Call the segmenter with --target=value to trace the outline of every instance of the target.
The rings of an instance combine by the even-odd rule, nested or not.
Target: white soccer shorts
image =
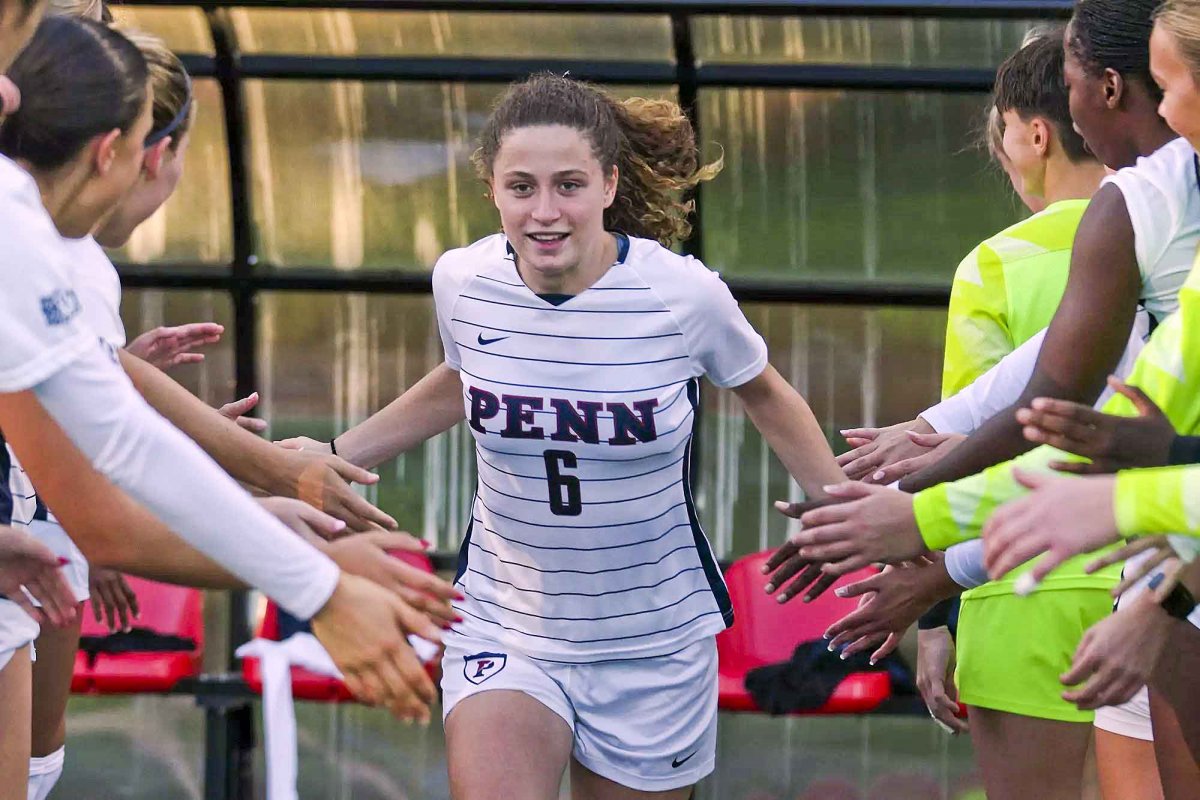
[[[657,657],[578,665],[534,660],[492,641],[450,632],[446,637],[442,679],[444,720],[466,697],[492,690],[517,690],[541,702],[567,722],[574,734],[573,757],[587,769],[624,786],[641,791],[665,791],[695,784],[714,770],[717,741],[717,660],[715,639],[708,637],[675,653]]]

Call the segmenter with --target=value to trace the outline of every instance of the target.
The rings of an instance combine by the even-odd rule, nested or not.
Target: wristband
[[[337,456],[338,454],[336,448],[336,437],[333,437],[330,441],[330,447],[332,455]]]
[[[1161,601],[1160,605],[1168,615],[1177,619],[1186,621],[1198,603],[1189,590],[1181,584],[1176,584],[1170,593]]]

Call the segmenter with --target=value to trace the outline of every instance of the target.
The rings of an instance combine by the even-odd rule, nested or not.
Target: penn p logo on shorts
[[[506,666],[507,655],[502,653],[486,653],[464,656],[464,675],[468,681],[474,684],[480,684],[502,670]]]

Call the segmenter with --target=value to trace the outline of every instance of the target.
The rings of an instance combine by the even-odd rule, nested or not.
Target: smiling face
[[[592,281],[576,286],[581,274],[608,264],[598,263],[610,238],[604,228],[604,212],[615,199],[617,176],[615,167],[606,175],[588,139],[580,130],[560,125],[541,125],[513,129],[504,136],[493,164],[491,190],[505,234],[517,254],[522,276],[534,291],[560,291],[569,286],[580,292]]]
[[[1159,113],[1173,130],[1185,138],[1195,148],[1200,142],[1200,94],[1194,74],[1182,55],[1176,37],[1163,28],[1161,23],[1156,25],[1151,38],[1151,72],[1156,82],[1163,91],[1163,98],[1159,107]]]

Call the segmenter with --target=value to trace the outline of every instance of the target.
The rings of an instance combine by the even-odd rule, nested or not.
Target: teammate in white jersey
[[[0,224],[4,227],[0,266],[8,290],[1,297],[4,347],[0,352],[0,422],[16,436],[35,429],[42,402],[98,466],[176,528],[182,536],[300,614],[320,613],[320,634],[329,640],[337,661],[368,656],[359,664],[348,664],[350,681],[370,699],[388,701],[396,711],[421,717],[432,693],[402,637],[401,608],[388,593],[348,576],[255,505],[177,432],[148,410],[94,336],[79,319],[80,305],[67,276],[60,236],[82,236],[112,207],[136,177],[151,119],[144,62],[134,45],[101,27],[69,20],[45,20],[27,52],[7,73],[24,94],[23,106],[0,123],[0,151],[19,160],[0,159]],[[5,709],[28,710],[28,651],[19,646],[1,678]],[[6,5],[0,17],[0,42],[21,41],[14,31],[36,21],[40,6],[31,13]],[[14,753],[25,755],[20,771],[28,770],[28,735],[13,748],[3,747],[6,770]],[[38,439],[25,438],[13,449],[38,461]],[[69,488],[58,484],[46,499],[70,507]],[[6,773],[0,785],[6,794],[25,784]],[[65,104],[75,110],[67,129],[58,111]],[[4,600],[2,614],[22,613]],[[43,473],[36,481],[55,483],[53,473]],[[1,732],[7,737],[22,729],[5,725]],[[8,679],[25,674],[25,684]],[[436,628],[422,634],[438,639]]]
[[[701,165],[690,122],[673,102],[636,99],[620,102],[591,85],[544,74],[512,87],[493,109],[474,160],[499,211],[503,232],[442,256],[433,272],[434,295],[446,362],[378,415],[335,439],[336,451],[357,464],[377,464],[466,418],[476,442],[479,482],[457,569],[463,621],[447,638],[443,685],[452,797],[458,800],[499,797],[554,799],[568,764],[575,798],[687,797],[693,785],[713,769],[716,745],[717,670],[714,635],[733,621],[729,598],[693,504],[689,475],[701,377],[737,392],[758,429],[810,497],[841,473],[805,401],[768,364],[765,343],[748,323],[720,277],[695,260],[664,247],[687,237],[690,206],[680,195],[718,172],[719,164]],[[815,567],[796,580],[805,585],[819,574]]]

